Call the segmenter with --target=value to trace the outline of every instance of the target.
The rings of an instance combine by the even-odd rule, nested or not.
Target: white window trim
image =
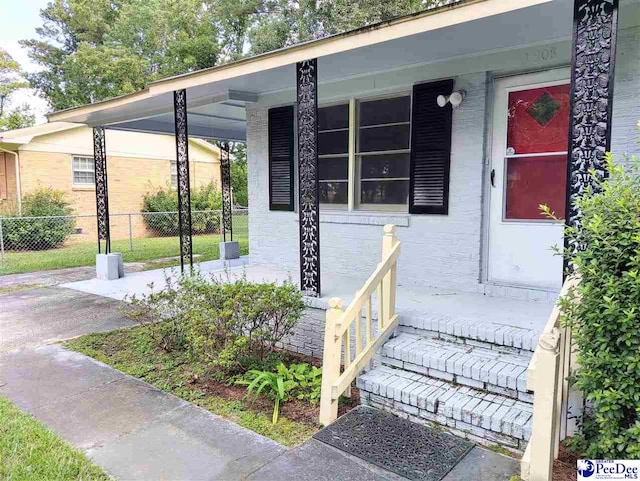
[[[95,161],[93,156],[87,155],[80,155],[72,154],[71,158],[72,164],[71,177],[72,175],[72,187],[95,187]],[[94,180],[93,182],[77,182],[75,179],[75,172],[90,172],[93,174]],[[94,168],[90,169],[76,169],[75,164],[76,159],[90,160],[90,165]]]
[[[348,167],[348,204],[334,204],[320,203],[321,213],[331,214],[331,212],[342,213],[346,211],[356,213],[361,212],[366,215],[377,212],[386,213],[408,214],[408,204],[369,204],[361,203],[360,175],[359,171],[360,163],[359,157],[363,155],[380,155],[398,153],[411,154],[411,127],[409,133],[409,148],[390,151],[376,152],[357,152],[358,133],[359,103],[364,102],[407,96],[410,98],[410,117],[409,121],[377,125],[377,126],[406,125],[412,126],[412,113],[413,93],[411,89],[389,92],[384,94],[359,97],[352,97],[348,99],[349,111]],[[319,105],[319,108],[341,105],[346,101],[337,101]],[[343,154],[326,154],[318,158],[343,157]],[[404,178],[384,178],[384,180],[409,180],[411,177]],[[332,129],[336,131],[345,129]],[[365,126],[368,128],[376,126]]]
[[[177,163],[177,160],[173,159],[170,159],[170,169],[169,184],[171,189],[177,189],[178,185]],[[174,180],[175,178],[175,182],[174,184]]]

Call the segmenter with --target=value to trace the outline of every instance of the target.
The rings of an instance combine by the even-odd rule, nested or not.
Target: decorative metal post
[[[96,206],[98,244],[98,253],[102,254],[102,249],[101,245],[103,240],[105,245],[104,253],[107,254],[111,252],[109,215],[108,188],[107,163],[105,133],[105,128],[101,126],[93,127],[93,141],[94,157],[95,179]]]
[[[174,110],[177,168],[178,206],[179,234],[180,234],[180,250],[181,272],[184,272],[184,266],[187,262],[191,268],[193,266],[192,243],[192,230],[191,213],[190,190],[190,177],[188,143],[187,106],[186,89],[174,91]]]
[[[299,192],[300,263],[301,279],[301,290],[308,296],[320,297],[320,259],[318,163],[317,140],[318,136],[317,117],[318,104],[317,95],[317,58],[296,63],[297,97],[298,157]]]
[[[589,186],[596,193],[600,186],[590,172],[594,171],[597,179],[604,179],[606,174],[604,155],[610,148],[614,77],[615,52],[617,31],[618,0],[575,0],[574,7],[573,46],[571,72],[571,98],[567,180],[566,224],[577,228],[581,226],[580,213],[573,202],[584,194]],[[565,247],[573,251],[583,248],[565,238]]]
[[[222,216],[223,220],[222,224],[223,228],[223,239],[225,243],[227,240],[227,233],[229,233],[229,241],[233,241],[232,222],[232,208],[231,185],[230,160],[230,147],[228,142],[222,142],[219,144],[221,155],[221,169],[222,191]]]

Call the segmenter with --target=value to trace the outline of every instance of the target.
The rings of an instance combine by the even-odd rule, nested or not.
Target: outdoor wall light
[[[453,91],[449,96],[441,95],[437,96],[437,104],[441,107],[446,107],[447,103],[451,103],[452,107],[455,108],[461,105],[464,99],[466,94],[465,90]]]

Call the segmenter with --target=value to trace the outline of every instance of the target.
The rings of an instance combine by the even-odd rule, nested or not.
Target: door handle
[[[490,178],[491,186],[494,187],[495,187],[495,169],[492,169],[490,174]]]

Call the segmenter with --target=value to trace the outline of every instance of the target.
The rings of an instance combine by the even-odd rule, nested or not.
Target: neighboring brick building
[[[96,214],[95,190],[93,178],[93,152],[92,129],[85,126],[71,123],[51,123],[33,127],[0,133],[0,202],[18,203],[21,197],[39,188],[48,187],[64,191],[76,214]],[[109,181],[109,205],[112,215],[120,213],[136,213],[140,211],[144,193],[176,183],[175,142],[174,136],[114,130],[107,130],[106,135]],[[220,187],[220,160],[218,147],[202,140],[190,138],[190,177],[192,186],[201,186],[213,181]],[[76,222],[80,232],[72,238],[73,242],[89,241],[95,239],[95,217],[89,217]],[[112,239],[124,238],[129,235],[128,218],[113,217],[112,222]],[[141,216],[132,216],[132,228],[136,237],[145,235],[145,228]],[[15,174],[19,165],[19,175]]]

